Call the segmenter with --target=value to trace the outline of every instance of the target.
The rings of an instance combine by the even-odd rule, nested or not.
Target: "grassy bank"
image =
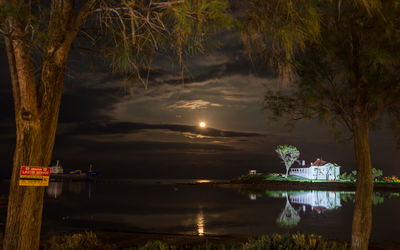
[[[244,175],[238,178],[233,179],[231,182],[234,183],[238,183],[255,184],[269,182],[273,181],[284,182],[294,182],[315,183],[345,183],[352,184],[356,183],[354,181],[346,180],[318,180],[308,179],[297,177],[292,176],[284,177],[284,175],[279,173],[271,173],[269,174]]]
[[[312,189],[337,190],[348,190],[355,189],[355,181],[345,180],[313,180],[294,177],[292,176],[284,177],[283,174],[273,173],[269,174],[245,175],[231,180],[230,184],[225,184],[225,186],[230,186],[233,188],[257,188],[280,189],[288,190],[289,189],[297,190],[300,189],[308,190]],[[374,183],[374,189],[385,190],[400,190],[400,182],[387,182],[379,181]]]

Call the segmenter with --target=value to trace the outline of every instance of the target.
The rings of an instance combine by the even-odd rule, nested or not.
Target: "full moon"
[[[199,126],[203,128],[207,127],[206,126],[206,123],[202,121],[202,122],[199,123]]]

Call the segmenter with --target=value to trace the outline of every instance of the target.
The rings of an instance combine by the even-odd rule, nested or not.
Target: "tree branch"
[[[73,18],[74,6],[74,2],[70,0],[52,0],[51,3],[50,17],[49,24],[48,28],[49,40],[46,45],[45,50],[48,55],[53,54],[66,39],[66,35]]]
[[[66,39],[66,43],[71,45],[73,41],[79,32],[79,31],[82,26],[86,21],[89,15],[94,11],[96,7],[100,2],[100,0],[88,0],[84,5],[79,11],[67,34]]]

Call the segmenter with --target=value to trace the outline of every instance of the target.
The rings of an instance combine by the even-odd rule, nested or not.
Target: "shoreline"
[[[343,182],[338,181],[326,182],[291,181],[264,180],[261,182],[257,182],[251,183],[243,181],[243,182],[235,180],[221,180],[193,179],[166,179],[121,179],[87,178],[66,178],[51,178],[49,182],[66,182],[64,183],[75,182],[95,183],[104,184],[127,184],[150,185],[186,185],[209,186],[237,189],[254,189],[261,190],[259,189],[280,190],[333,190],[331,191],[340,190],[355,190],[356,187],[355,183]],[[374,190],[379,191],[400,191],[400,183],[374,183]],[[0,182],[10,182],[10,179],[0,179]]]
[[[333,190],[331,191],[348,190],[355,191],[356,187],[355,183],[328,182],[324,183],[318,182],[319,183],[311,182],[301,182],[289,181],[285,182],[281,181],[266,181],[262,183],[236,183],[232,182],[228,183],[211,183],[208,185],[225,188],[248,190],[254,189],[257,190],[267,190],[265,189],[272,190]],[[374,186],[374,191],[400,191],[400,184],[394,183],[375,183]]]

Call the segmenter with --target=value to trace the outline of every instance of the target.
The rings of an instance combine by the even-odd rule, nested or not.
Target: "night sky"
[[[192,57],[188,61],[188,71],[183,87],[179,68],[163,57],[156,58],[149,81],[149,86],[147,90],[139,83],[132,88],[125,85],[122,77],[109,71],[105,62],[100,60],[94,70],[89,65],[88,55],[77,52],[71,53],[64,88],[52,165],[59,159],[66,170],[80,169],[87,170],[90,163],[105,178],[200,178],[228,179],[247,173],[250,168],[262,172],[284,172],[284,167],[274,151],[278,144],[293,144],[301,151],[300,157],[308,162],[318,157],[341,165],[344,172],[356,169],[352,141],[339,144],[325,125],[315,121],[298,122],[293,130],[284,127],[283,122],[272,122],[262,108],[263,96],[268,89],[286,88],[283,84],[274,77],[266,65],[250,62],[237,34],[227,33],[218,38],[221,47],[210,50],[206,55]],[[12,157],[15,143],[15,130],[10,78],[5,50],[1,46],[0,59],[0,158],[2,162],[0,177],[10,177]],[[384,127],[372,132],[370,141],[373,167],[383,169],[385,175],[400,174],[400,155],[397,149],[395,133]],[[199,121],[207,122],[207,128],[199,128]]]

